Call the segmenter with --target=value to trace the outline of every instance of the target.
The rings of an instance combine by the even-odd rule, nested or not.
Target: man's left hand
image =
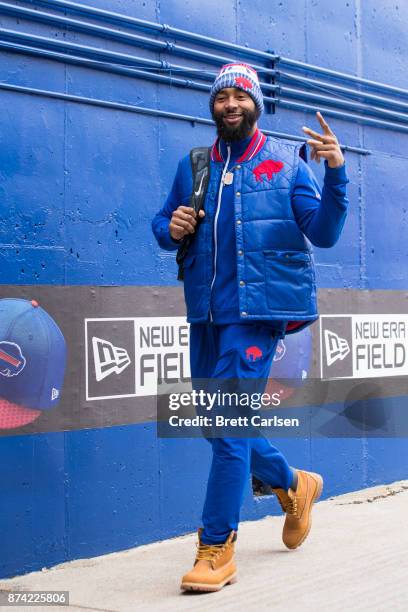
[[[319,111],[316,115],[324,134],[320,134],[307,127],[302,128],[305,133],[313,138],[306,141],[311,147],[311,160],[315,159],[319,164],[322,157],[326,159],[329,167],[334,168],[341,167],[344,163],[344,158],[338,142],[337,138]]]

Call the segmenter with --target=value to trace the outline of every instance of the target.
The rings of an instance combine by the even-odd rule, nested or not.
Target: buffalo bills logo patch
[[[268,180],[271,180],[274,174],[279,173],[282,169],[284,165],[282,161],[276,161],[269,159],[262,162],[253,170],[253,174],[255,175],[257,182],[263,182],[265,174]]]
[[[16,344],[11,342],[3,341],[0,344],[0,375],[7,377],[17,376],[22,371],[26,364],[26,360],[22,353],[21,348]]]
[[[273,360],[274,361],[281,361],[286,353],[286,347],[282,339],[281,339],[278,344],[276,350]]]
[[[241,76],[235,78],[235,82],[238,87],[241,87],[245,89],[252,89],[253,87],[253,85],[250,80],[245,77]]]
[[[247,348],[245,352],[247,361],[252,361],[252,362],[257,360],[261,358],[263,354],[261,349],[259,347],[255,346],[251,346]]]

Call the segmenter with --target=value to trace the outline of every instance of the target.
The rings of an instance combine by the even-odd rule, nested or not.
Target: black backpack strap
[[[300,148],[299,151],[299,155],[307,164],[307,147],[305,142]]]
[[[204,203],[207,191],[210,175],[210,154],[211,148],[207,147],[199,147],[191,150],[190,155],[190,159],[192,172],[193,182],[192,192],[190,198],[190,206],[196,211],[197,215],[196,219],[197,223],[195,233],[184,236],[183,240],[177,252],[176,260],[179,267],[177,280],[184,280],[184,267],[183,263],[188,250],[197,232],[201,219],[198,215],[199,210],[204,209]]]

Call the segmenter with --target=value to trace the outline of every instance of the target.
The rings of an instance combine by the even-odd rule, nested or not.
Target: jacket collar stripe
[[[211,160],[219,162],[219,161],[223,161],[223,160],[218,150],[219,139],[217,139],[215,143],[213,145],[211,153]]]
[[[257,129],[250,141],[246,149],[239,159],[237,159],[237,163],[244,162],[242,161],[247,161],[248,158],[249,160],[249,155],[252,151],[255,146],[256,148],[256,145],[259,139],[261,134],[260,130]]]
[[[248,158],[248,162],[250,160],[258,153],[265,143],[266,139],[265,135],[261,133],[261,136],[255,147],[253,151]]]
[[[266,138],[264,134],[258,129],[257,129],[243,154],[237,159],[236,163],[240,163],[242,162],[251,160],[261,149],[266,142]],[[222,156],[220,147],[221,147],[220,139],[218,137],[213,145],[211,153],[211,160],[218,162],[223,162],[224,160]]]

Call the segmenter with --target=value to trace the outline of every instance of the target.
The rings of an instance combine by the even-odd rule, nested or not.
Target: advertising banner
[[[158,435],[189,436],[191,431],[167,426],[172,412],[163,396],[191,387],[189,360],[189,325],[186,320],[182,290],[177,287],[4,286],[0,287],[0,436],[106,427],[158,421]],[[271,418],[289,418],[289,411],[302,415],[303,429],[281,429],[279,435],[350,435],[360,435],[362,427],[376,435],[406,435],[405,416],[401,413],[403,403],[391,406],[385,400],[406,395],[408,368],[408,315],[404,314],[407,292],[322,290],[319,297],[322,314],[318,323],[298,333],[288,335],[279,341],[265,392],[280,399],[263,407],[271,424]],[[327,429],[328,411],[335,426]],[[191,408],[184,407],[191,417]]]

